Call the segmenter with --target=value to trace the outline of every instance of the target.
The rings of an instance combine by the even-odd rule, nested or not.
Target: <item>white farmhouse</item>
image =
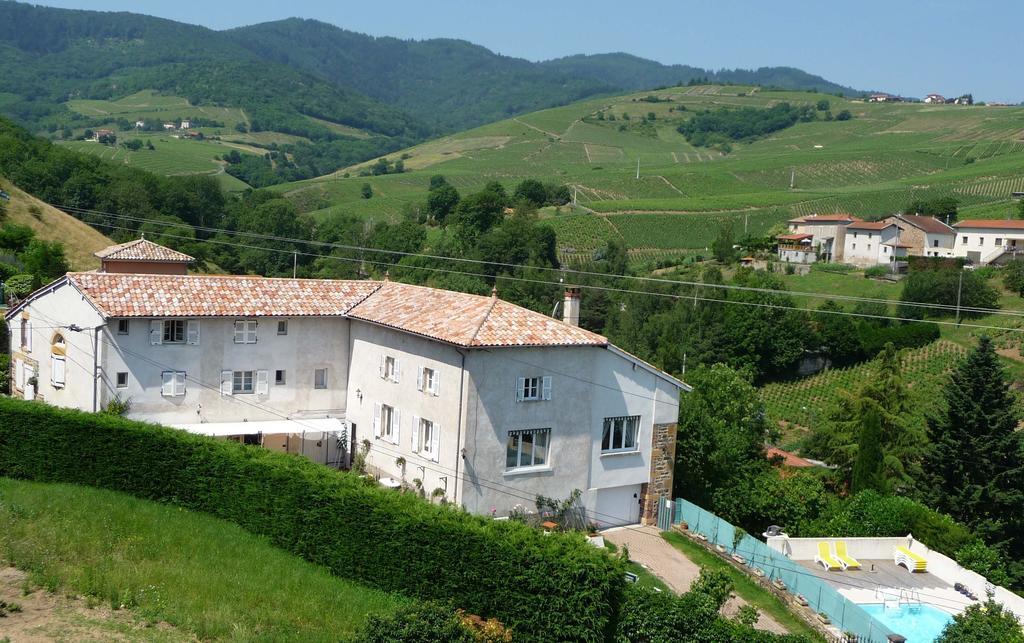
[[[435,491],[472,512],[506,515],[516,504],[531,508],[536,494],[563,499],[579,488],[590,519],[605,526],[656,520],[658,498],[671,492],[679,395],[687,385],[570,322],[578,318],[578,290],[567,293],[567,323],[498,299],[391,282],[278,279],[244,276],[91,272],[70,274],[31,295],[4,315],[10,325],[15,395],[93,412],[115,400],[130,401],[128,416],[210,434],[251,437],[344,426],[354,447],[368,441],[370,469],[386,480],[419,480],[428,494]]]
[[[788,221],[790,234],[809,235],[810,243],[816,258],[826,262],[841,262],[845,260],[843,256],[846,227],[855,222],[862,220],[850,214],[814,214],[807,216],[795,218]]]
[[[1024,255],[1024,220],[1008,219],[999,219],[995,220],[965,220],[957,222],[952,226],[956,231],[956,238],[953,249],[954,256],[967,259],[976,265],[999,264]]]
[[[891,265],[897,261],[905,260],[908,254],[909,245],[900,242],[901,228],[896,224],[885,220],[876,222],[856,222],[847,226],[845,235],[844,262],[864,268],[880,265]]]

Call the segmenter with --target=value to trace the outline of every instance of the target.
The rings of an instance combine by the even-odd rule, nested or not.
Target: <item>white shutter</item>
[[[395,358],[394,363],[393,382],[398,383],[400,379],[401,373],[400,359]]]
[[[174,396],[184,396],[186,392],[185,388],[186,384],[186,372],[174,372]]]
[[[542,379],[542,400],[551,400],[552,392],[552,376],[544,376]]]
[[[394,444],[399,445],[400,441],[401,411],[395,407],[392,412],[392,425],[391,429],[392,433],[392,440]]]
[[[375,438],[379,438],[381,434],[381,403],[374,403],[373,426],[373,434]]]
[[[244,322],[239,320],[235,320],[233,326],[234,330],[233,337],[233,343],[237,344],[244,343]]]
[[[383,354],[381,354],[380,359],[379,371],[379,375],[382,379],[386,377],[386,356]]]
[[[225,370],[221,372],[221,395],[232,395],[233,373],[229,370]]]
[[[162,372],[162,378],[161,395],[167,397],[174,396],[174,391],[175,373],[172,371],[166,371]]]
[[[187,327],[187,344],[192,345],[200,345],[200,324],[199,320],[188,320],[186,325]]]
[[[66,374],[66,362],[64,357],[53,355],[51,355],[51,380],[54,386],[61,387],[65,386]]]
[[[33,348],[33,335],[32,322],[28,320],[27,325],[27,345],[26,347],[28,352],[31,352]]]
[[[150,341],[151,345],[157,345],[162,344],[162,336],[163,324],[162,320],[151,320],[150,325]]]
[[[258,370],[256,373],[256,394],[265,395],[269,393],[269,374],[267,370]]]
[[[433,379],[431,388],[430,392],[435,396],[439,396],[439,386],[440,370],[435,369],[433,373]]]
[[[525,377],[518,377],[516,384],[516,401],[521,403],[524,399],[523,393],[525,385]]]
[[[420,366],[417,370],[417,391],[424,391],[424,367]]]
[[[436,423],[432,423],[431,448],[431,459],[436,462],[439,460],[439,453],[438,451],[439,447],[440,425]]]
[[[412,446],[412,450],[414,453],[418,453],[419,449],[418,445],[420,429],[420,418],[417,416],[413,416],[412,421],[411,442]]]
[[[24,361],[20,359],[15,359],[15,378],[16,388],[23,391],[25,384],[25,365]]]

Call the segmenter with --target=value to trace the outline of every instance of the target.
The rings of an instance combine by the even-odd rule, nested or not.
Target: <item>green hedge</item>
[[[338,575],[374,587],[424,599],[443,599],[478,615],[496,618],[514,630],[517,640],[603,640],[612,634],[623,595],[623,564],[576,535],[545,535],[520,524],[471,516],[455,509],[432,505],[417,498],[370,486],[356,476],[335,472],[297,457],[147,424],[2,398],[0,402],[0,476],[84,484],[125,492],[143,498],[172,503],[227,519],[310,561],[327,566]]]

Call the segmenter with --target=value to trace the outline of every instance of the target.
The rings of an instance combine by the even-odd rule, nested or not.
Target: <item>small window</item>
[[[855,250],[856,250],[856,243],[853,243],[852,245],[852,249]]]
[[[430,395],[437,396],[439,392],[439,374],[435,369],[427,367],[421,368],[418,376],[417,389]]]
[[[871,244],[868,244],[867,247],[867,249],[870,253],[871,249]]]
[[[185,320],[163,320],[163,330],[162,343],[185,343],[186,324]]]
[[[116,372],[116,388],[123,389],[128,387],[129,377],[128,372]]]
[[[939,245],[939,240],[935,239],[934,241],[933,239],[933,247],[938,247]]]
[[[234,323],[234,343],[239,344],[254,344],[257,340],[257,320],[236,320]]]
[[[963,236],[962,239],[962,243],[966,245],[967,243],[968,245],[968,238],[967,236]]]
[[[1003,241],[1002,238],[996,238],[995,241],[995,245],[997,246],[1001,246]]]
[[[516,395],[517,401],[528,401],[551,400],[552,379],[549,375],[543,377],[521,377],[517,379],[517,388]]]
[[[275,385],[286,385],[286,370],[275,370]]]
[[[637,449],[640,416],[624,416],[621,417],[604,418],[602,438],[602,452],[631,451]]]
[[[420,418],[419,420],[416,440],[415,451],[424,454],[436,460],[436,455],[434,452],[437,442],[435,433],[435,426],[433,422],[429,420]]]
[[[31,329],[29,319],[21,318],[20,330],[21,346],[23,350],[31,352]]]
[[[382,360],[381,369],[381,377],[386,380],[390,380],[394,382],[398,382],[398,364],[396,358],[392,356],[384,356]]]
[[[521,400],[528,401],[538,400],[540,395],[540,377],[528,377],[522,379]]]
[[[394,408],[388,405],[381,405],[380,428],[381,436],[389,440],[393,440],[395,431],[395,412]]]
[[[232,394],[248,394],[254,392],[254,371],[250,370],[244,371],[233,371],[232,376]]]
[[[327,368],[317,368],[314,372],[314,389],[327,389]]]
[[[161,396],[170,397],[185,396],[186,373],[177,371],[164,371],[162,374],[162,379]]]
[[[983,246],[984,244],[984,237],[982,236],[981,235],[978,239],[978,244],[979,246]]]
[[[869,231],[868,235],[868,239],[872,239],[873,237],[873,233],[870,233]]]
[[[117,335],[129,335],[129,319],[119,319],[117,326]]]
[[[537,467],[546,465],[548,460],[548,452],[550,441],[550,428],[538,429],[509,431],[506,452],[506,469],[513,469],[527,467]]]
[[[279,320],[277,323],[277,335],[288,335],[288,320]]]

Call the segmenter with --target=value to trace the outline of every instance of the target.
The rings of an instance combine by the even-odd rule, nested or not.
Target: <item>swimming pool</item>
[[[873,617],[907,639],[907,643],[931,643],[937,639],[946,625],[953,620],[952,616],[944,611],[927,604],[915,605],[904,604],[897,607],[886,607],[882,604],[864,604],[860,606]]]

